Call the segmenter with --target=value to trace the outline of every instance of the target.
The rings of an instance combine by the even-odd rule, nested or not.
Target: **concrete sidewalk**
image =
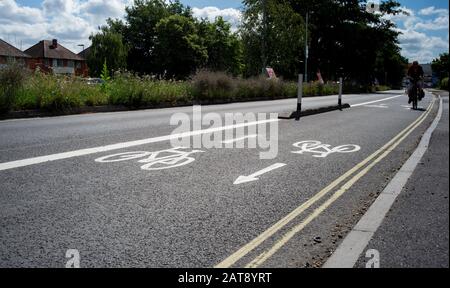
[[[365,250],[374,249],[378,250],[380,254],[380,268],[407,268],[449,267],[449,138],[449,103],[448,92],[440,92],[436,94],[443,96],[443,113],[441,121],[432,136],[429,148],[419,165],[406,185]],[[365,268],[367,260],[363,252],[355,266],[356,267]]]

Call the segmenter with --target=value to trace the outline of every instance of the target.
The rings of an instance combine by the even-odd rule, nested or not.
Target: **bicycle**
[[[410,78],[410,87],[408,93],[409,98],[412,104],[412,108],[413,110],[417,110],[418,108],[419,96],[421,92],[421,89],[418,83],[421,80],[417,80]]]
[[[183,147],[178,147],[170,149],[152,152],[143,151],[139,151],[127,152],[101,157],[95,160],[95,162],[102,163],[110,163],[127,161],[136,159],[145,158],[138,161],[138,163],[142,163],[146,165],[141,166],[141,170],[152,171],[163,170],[178,167],[189,164],[195,161],[195,158],[189,156],[192,154],[205,152],[200,150],[193,150],[189,152],[185,151],[182,151],[182,149],[190,149]]]

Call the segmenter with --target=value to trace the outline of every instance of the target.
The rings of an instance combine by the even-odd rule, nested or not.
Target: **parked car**
[[[104,84],[105,81],[103,79],[99,78],[87,78],[86,81],[87,84],[90,85],[99,85]]]

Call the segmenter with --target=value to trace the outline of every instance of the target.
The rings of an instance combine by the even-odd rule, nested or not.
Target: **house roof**
[[[29,58],[31,57],[17,48],[6,42],[4,40],[0,39],[0,56],[18,57],[23,58]]]
[[[89,46],[89,47],[85,49],[79,53],[76,55],[78,55],[83,58],[86,59],[87,59],[88,56],[90,52],[91,48],[91,46]]]
[[[29,54],[31,57],[38,58],[64,59],[69,60],[76,60],[83,61],[84,59],[58,43],[57,47],[53,47],[53,42],[50,40],[43,40],[26,50],[25,49],[25,53]]]

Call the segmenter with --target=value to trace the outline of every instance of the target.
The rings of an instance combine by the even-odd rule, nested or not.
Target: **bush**
[[[211,72],[204,70],[197,72],[193,77],[191,81],[192,85],[192,90],[194,99],[198,101],[205,100],[234,100],[234,93],[236,83],[235,79],[231,76],[225,73],[221,72]]]
[[[449,79],[448,77],[443,79],[442,78],[440,85],[440,87],[441,89],[449,91]]]
[[[324,84],[317,82],[311,82],[303,86],[303,95],[306,96],[319,96],[330,95],[334,95],[339,93],[339,84],[337,83],[332,82]]]
[[[18,64],[14,62],[8,64],[4,69],[0,69],[0,113],[4,113],[9,111],[12,107],[17,96],[18,91],[22,88],[25,78],[25,72],[23,68]]]

